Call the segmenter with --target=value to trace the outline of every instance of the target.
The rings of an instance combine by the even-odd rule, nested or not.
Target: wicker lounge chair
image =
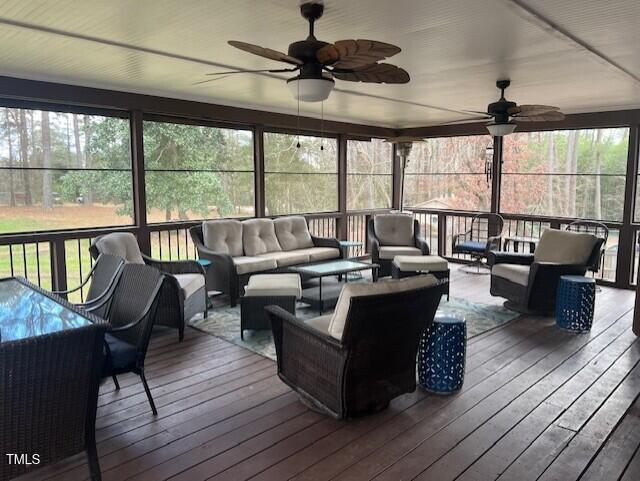
[[[307,321],[302,321],[280,307],[270,306],[266,308],[271,320],[277,356],[278,376],[299,394],[304,402],[314,408],[337,418],[355,417],[376,412],[385,408],[394,397],[414,391],[416,387],[416,355],[422,333],[432,322],[442,295],[447,287],[430,274],[398,280],[388,280],[376,283],[356,283],[344,285],[334,315],[321,316]]]

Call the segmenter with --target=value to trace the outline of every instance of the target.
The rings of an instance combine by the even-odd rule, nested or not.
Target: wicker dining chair
[[[100,481],[101,475],[96,446],[95,425],[100,376],[104,358],[103,349],[106,324],[97,324],[0,344],[0,436],[2,451],[0,463],[0,481],[12,479],[34,469],[33,465],[8,463],[4,453],[39,454],[39,467],[51,464],[86,450],[91,481]]]
[[[100,254],[96,260],[92,268],[85,278],[79,285],[71,289],[60,291],[53,291],[53,293],[67,298],[69,294],[80,291],[88,285],[88,289],[86,297],[82,303],[76,303],[77,306],[86,309],[99,304],[99,309],[91,309],[94,314],[100,317],[104,318],[109,308],[109,300],[119,278],[125,260],[117,256],[106,254]]]
[[[462,271],[473,274],[489,274],[488,266],[482,261],[488,258],[489,252],[501,249],[504,220],[501,215],[494,213],[484,213],[473,216],[470,227],[467,231],[454,235],[452,241],[452,254],[459,254],[468,255],[472,258],[472,262],[468,268],[464,268]],[[474,271],[472,267],[476,268]]]
[[[186,323],[196,314],[201,313],[207,318],[207,297],[203,267],[196,260],[184,260],[170,261],[154,259],[141,253],[136,237],[130,232],[113,232],[94,239],[89,249],[91,254],[95,259],[100,254],[108,254],[120,256],[128,263],[152,266],[165,274],[165,280],[162,290],[156,314],[155,322],[160,325],[178,328],[179,341],[183,340]]]
[[[105,336],[106,354],[106,359],[103,376],[112,378],[117,391],[120,387],[117,378],[118,374],[132,372],[140,376],[146,394],[153,414],[157,415],[157,411],[145,376],[144,363],[161,291],[165,276],[155,268],[138,264],[126,264],[123,268],[122,274],[114,292],[107,318],[110,328]]]

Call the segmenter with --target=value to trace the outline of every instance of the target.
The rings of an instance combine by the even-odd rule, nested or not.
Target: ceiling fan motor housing
[[[505,123],[509,122],[510,117],[508,113],[509,108],[516,107],[516,103],[502,99],[498,101],[490,104],[489,103],[487,111],[490,115],[494,116],[495,123]]]

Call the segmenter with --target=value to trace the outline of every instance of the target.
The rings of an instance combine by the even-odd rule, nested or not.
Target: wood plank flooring
[[[242,348],[188,328],[184,343],[178,343],[175,331],[155,332],[147,359],[147,376],[160,414],[155,418],[151,413],[141,385],[135,376],[122,376],[119,393],[108,380],[101,388],[97,425],[98,446],[104,481],[215,480],[430,480],[619,480],[640,480],[640,341],[631,333],[633,292],[605,288],[597,295],[595,324],[590,334],[576,335],[556,329],[552,319],[528,316],[469,340],[465,383],[461,392],[453,396],[433,396],[421,390],[398,398],[382,413],[357,420],[337,421],[308,410],[277,377],[274,363]],[[488,295],[488,277],[463,274],[455,267],[452,276],[452,294],[477,302],[496,304],[503,302]],[[26,476],[24,480],[83,480],[89,477],[83,456],[76,456]]]

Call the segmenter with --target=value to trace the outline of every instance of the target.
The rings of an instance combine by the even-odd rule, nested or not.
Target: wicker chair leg
[[[141,381],[142,381],[150,406],[155,417],[156,414],[157,416],[157,410],[153,399],[149,388],[147,382],[144,372],[143,368],[140,372]]]
[[[182,342],[184,338],[184,323],[182,323],[179,328],[179,342]]]
[[[113,374],[112,379],[114,383],[115,387],[116,390],[120,390],[120,386],[118,381],[116,375],[114,375]]]
[[[89,468],[90,476],[91,481],[101,481],[101,471],[96,446],[94,442],[87,446],[87,459]]]

